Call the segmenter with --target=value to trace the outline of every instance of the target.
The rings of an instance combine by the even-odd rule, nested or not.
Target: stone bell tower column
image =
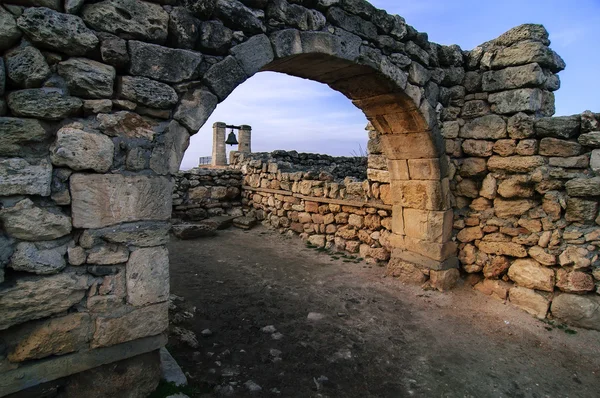
[[[252,128],[248,125],[241,125],[239,129],[238,140],[239,144],[238,147],[238,151],[244,153],[251,153],[251,132]]]
[[[226,150],[225,138],[226,130],[226,124],[222,122],[217,122],[213,124],[213,144],[211,164],[213,166],[223,166],[227,165]]]

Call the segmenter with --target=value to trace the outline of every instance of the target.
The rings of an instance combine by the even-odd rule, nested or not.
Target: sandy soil
[[[249,231],[232,229],[219,232],[219,236],[191,241],[171,240],[171,292],[184,298],[171,313],[172,325],[168,348],[183,368],[198,396],[369,397],[600,397],[600,333],[574,328],[577,334],[568,334],[562,329],[542,322],[515,308],[462,286],[450,292],[423,291],[419,286],[406,286],[391,278],[383,278],[383,269],[340,257],[336,259],[307,247],[301,242],[260,227]],[[175,327],[196,333],[198,345],[194,348],[175,335]],[[268,325],[277,331],[262,331]]]

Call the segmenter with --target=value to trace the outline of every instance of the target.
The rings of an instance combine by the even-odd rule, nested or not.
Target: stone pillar
[[[214,166],[222,166],[227,165],[226,150],[225,138],[226,132],[226,124],[222,122],[217,122],[213,124],[213,145],[211,165]]]
[[[251,132],[252,128],[248,125],[241,125],[239,130],[238,139],[239,144],[238,147],[238,151],[244,153],[251,153]]]

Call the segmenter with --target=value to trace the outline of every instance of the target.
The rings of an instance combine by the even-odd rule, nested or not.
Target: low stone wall
[[[597,253],[600,242],[600,218],[598,214],[598,199],[600,195],[600,149],[600,115],[586,112],[581,115],[535,119],[525,113],[504,117],[494,115],[445,123],[447,146],[451,161],[452,188],[455,195],[455,218],[454,227],[459,246],[459,258],[464,272],[482,275],[485,279],[475,286],[478,290],[504,299],[543,319],[550,310],[563,319],[577,318],[583,308],[600,304],[600,264]],[[476,125],[485,127],[485,135],[474,134]],[[491,124],[497,125],[495,140],[490,139]]]
[[[251,209],[250,214],[285,233],[294,233],[316,246],[338,251],[357,253],[371,263],[386,262],[390,258],[391,246],[389,240],[392,228],[391,207],[389,197],[389,184],[366,180],[362,181],[349,177],[337,181],[331,170],[339,166],[330,167],[319,164],[307,166],[305,159],[327,159],[327,155],[300,154],[278,151],[270,155],[264,154],[233,153],[231,166],[242,171],[244,177],[243,198],[244,205]],[[294,159],[299,159],[299,164],[290,162]],[[362,160],[364,176],[366,162]],[[360,164],[360,161],[352,161],[351,164]]]
[[[227,215],[234,216],[243,216],[241,198],[242,176],[240,170],[224,169],[195,168],[187,171],[181,171],[174,176],[173,207],[172,218],[187,221],[198,221],[213,216]]]

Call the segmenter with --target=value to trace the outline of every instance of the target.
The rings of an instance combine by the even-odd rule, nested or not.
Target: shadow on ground
[[[414,286],[405,286],[390,278],[382,278],[383,269],[318,252],[305,246],[299,239],[291,239],[261,227],[250,231],[230,230],[220,231],[219,236],[191,241],[171,240],[170,247],[172,293],[183,298],[173,302],[168,348],[187,374],[193,396],[370,397],[597,397],[600,386],[600,333],[578,329],[574,336],[547,325],[514,308],[484,296],[464,286],[447,293],[424,291]]]

